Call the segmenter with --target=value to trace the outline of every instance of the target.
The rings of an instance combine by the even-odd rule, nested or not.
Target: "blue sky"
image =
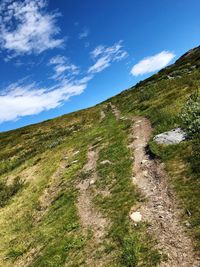
[[[188,50],[200,44],[200,0],[194,0],[136,0],[108,0],[83,0],[22,0],[0,0],[0,7],[0,131],[5,131],[41,121],[94,105],[114,95],[151,75],[163,67],[174,62],[177,58]]]

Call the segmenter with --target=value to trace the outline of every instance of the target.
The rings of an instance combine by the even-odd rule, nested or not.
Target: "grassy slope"
[[[100,110],[104,108],[105,102],[93,108],[63,116],[59,118],[6,133],[0,133],[0,173],[4,189],[12,184],[15,178],[19,177],[24,182],[17,192],[13,192],[6,195],[3,200],[0,193],[0,240],[0,266],[16,266],[26,262],[30,262],[29,266],[78,266],[85,261],[84,249],[87,243],[91,241],[89,236],[85,236],[82,231],[76,208],[77,192],[75,186],[77,179],[82,179],[81,170],[87,159],[87,148],[93,143],[102,138],[99,144],[100,150],[97,168],[100,179],[97,185],[100,188],[108,187],[111,193],[109,197],[96,196],[94,200],[97,207],[112,221],[108,234],[108,240],[104,245],[104,250],[97,252],[97,257],[102,257],[109,253],[113,255],[113,266],[135,266],[142,262],[143,266],[155,266],[160,257],[157,251],[153,250],[153,241],[147,236],[144,224],[137,228],[133,228],[128,219],[128,213],[132,205],[143,200],[131,183],[131,154],[127,148],[130,120],[117,122],[109,109],[105,109],[106,117],[99,125]],[[186,56],[180,59],[177,63],[138,85],[132,90],[125,91],[111,100],[121,111],[127,117],[137,114],[141,114],[150,118],[155,130],[155,134],[172,128],[179,124],[178,115],[185,101],[192,92],[196,90],[200,83],[199,61],[200,53],[198,49]],[[198,250],[200,245],[200,228],[199,209],[200,191],[198,175],[192,171],[188,158],[191,154],[191,142],[187,141],[179,145],[166,147],[158,146],[151,141],[150,146],[153,153],[164,160],[171,177],[171,181],[179,197],[180,203],[184,208],[183,221],[189,221],[191,225],[188,231],[194,238]],[[36,219],[40,211],[39,199],[45,188],[51,187],[53,182],[51,178],[58,168],[64,156],[69,156],[66,163],[70,166],[65,169],[59,177],[59,186],[54,188],[54,201],[40,220]],[[106,159],[113,161],[113,165],[101,165],[100,162]],[[188,210],[193,216],[188,217]],[[79,150],[80,154],[72,154]],[[79,160],[72,164],[73,160]]]
[[[98,143],[98,139],[102,137],[99,159],[97,166],[100,178],[98,186],[105,188],[105,183],[111,192],[109,198],[98,195],[94,200],[103,213],[110,218],[111,224],[107,240],[104,245],[103,251],[96,252],[98,258],[102,258],[107,254],[112,254],[112,266],[134,266],[139,261],[144,262],[144,266],[154,266],[160,259],[159,253],[152,248],[154,243],[145,233],[145,224],[135,231],[131,225],[128,216],[129,210],[140,198],[138,193],[131,183],[131,167],[130,152],[127,146],[127,136],[130,125],[129,121],[118,123],[109,109],[105,111],[106,117],[100,125],[100,106],[92,109],[80,112],[38,125],[32,126],[9,133],[3,139],[1,152],[2,162],[2,180],[8,180],[12,185],[12,180],[16,177],[20,177],[25,183],[16,195],[12,197],[0,211],[0,233],[2,242],[0,244],[0,266],[22,266],[26,262],[30,266],[79,266],[86,261],[84,251],[87,242],[92,242],[90,235],[86,237],[82,231],[76,208],[77,196],[76,184],[79,179],[84,179],[81,171],[87,159],[87,148],[94,143]],[[54,187],[54,201],[43,216],[37,221],[41,209],[39,199],[45,188],[52,186],[51,178],[56,171],[65,156],[69,156],[65,163],[69,165],[59,177],[59,187]],[[108,158],[114,163],[111,168],[102,167],[100,161]],[[75,151],[81,151],[77,154],[73,155]],[[79,160],[72,164],[73,160]]]

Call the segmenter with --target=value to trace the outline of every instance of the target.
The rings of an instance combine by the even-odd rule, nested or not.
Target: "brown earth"
[[[82,181],[80,181],[77,187],[79,190],[79,194],[78,198],[77,207],[84,234],[87,236],[92,231],[92,238],[88,240],[85,250],[86,260],[86,265],[84,266],[89,266],[93,267],[98,266],[109,266],[104,264],[108,261],[106,254],[103,258],[101,257],[99,258],[94,255],[98,252],[102,250],[102,242],[105,240],[107,231],[109,224],[108,220],[103,216],[93,203],[93,199],[96,194],[101,193],[96,187],[95,184],[98,178],[96,170],[97,161],[98,157],[98,148],[90,147],[88,151],[88,159],[86,164],[83,169],[84,173],[88,173],[88,177]]]

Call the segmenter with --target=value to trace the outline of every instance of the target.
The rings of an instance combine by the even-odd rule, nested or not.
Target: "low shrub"
[[[183,129],[184,128],[187,133],[189,138],[194,139],[196,139],[198,134],[200,133],[200,94],[198,93],[191,95],[190,97],[185,104],[183,108],[180,116],[182,124]]]

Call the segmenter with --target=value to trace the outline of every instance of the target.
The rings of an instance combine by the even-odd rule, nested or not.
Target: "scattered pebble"
[[[133,177],[132,179],[133,183],[136,183],[136,177]]]
[[[148,162],[148,160],[143,160],[142,159],[141,164],[144,164]]]
[[[89,184],[92,185],[96,184],[95,183],[95,180],[93,179],[91,180],[90,180]]]
[[[133,212],[130,216],[131,219],[136,223],[140,222],[142,220],[142,216],[140,212],[136,211],[137,212]]]
[[[192,225],[188,222],[185,223],[186,227],[190,228],[191,226]]]
[[[73,164],[74,164],[78,162],[78,160],[75,160],[70,163]]]
[[[148,171],[144,170],[146,171],[143,171],[143,175],[146,177],[148,177]]]
[[[100,162],[101,165],[110,164],[112,164],[111,161],[107,160],[103,160],[105,161]]]

